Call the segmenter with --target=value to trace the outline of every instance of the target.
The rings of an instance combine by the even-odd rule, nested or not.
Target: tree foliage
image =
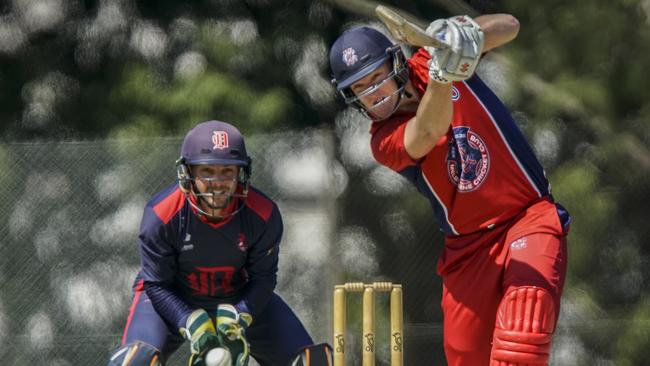
[[[4,2],[0,7],[0,122],[4,143],[55,140],[127,139],[182,135],[197,122],[214,118],[236,123],[246,135],[319,127],[332,132],[343,107],[329,84],[327,49],[338,34],[353,23],[374,22],[368,12],[370,1],[197,0],[193,1],[109,0],[46,1],[46,0]],[[574,218],[569,239],[569,272],[560,331],[573,337],[573,364],[645,364],[645,350],[650,347],[649,228],[646,210],[650,197],[650,89],[646,86],[650,64],[650,6],[646,0],[540,1],[409,1],[388,1],[425,21],[452,14],[456,9],[511,13],[519,19],[522,28],[516,40],[485,58],[486,80],[506,85],[497,89],[546,167],[556,199],[568,208]],[[340,224],[365,227],[381,248],[383,272],[409,283],[433,274],[437,244],[441,241],[428,206],[411,190],[379,194],[367,182],[383,174],[374,167],[346,166],[352,184],[340,197]],[[440,283],[433,283],[409,304],[413,322],[441,321],[437,306]],[[415,262],[385,220],[385,210],[414,228],[408,239],[432,247]],[[0,146],[0,165],[6,173],[15,161],[10,146]],[[3,186],[18,186],[14,176],[0,175]],[[128,160],[129,148],[117,154]],[[10,202],[9,192],[3,194],[2,202]]]

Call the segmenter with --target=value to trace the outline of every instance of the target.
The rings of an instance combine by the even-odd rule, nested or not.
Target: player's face
[[[230,198],[237,188],[237,179],[239,172],[239,167],[235,165],[197,165],[191,167],[194,183],[201,198],[199,201],[201,208],[208,212],[217,209],[222,209],[226,207],[230,201]]]
[[[394,110],[399,99],[398,94],[398,86],[394,78],[390,77],[392,69],[388,62],[356,82],[352,84],[351,89],[359,99],[359,100],[368,111],[380,118],[387,118]]]

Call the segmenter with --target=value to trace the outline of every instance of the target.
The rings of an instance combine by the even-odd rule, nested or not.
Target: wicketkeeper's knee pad
[[[148,344],[141,342],[134,342],[121,347],[115,351],[109,360],[108,366],[162,366],[163,364],[160,359],[160,353],[158,349]]]
[[[546,289],[533,286],[526,286],[513,289],[506,293],[498,308],[491,357],[491,366],[548,365],[552,337],[555,327],[557,317],[554,299]]]
[[[301,349],[292,361],[289,366],[330,366],[333,364],[332,357],[332,350],[331,346],[325,343],[320,343],[322,344],[308,346]]]

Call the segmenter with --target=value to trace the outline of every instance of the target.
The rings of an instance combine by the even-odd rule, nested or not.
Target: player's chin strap
[[[410,93],[407,92],[405,88],[407,86],[404,84],[397,89],[397,90],[387,97],[386,97],[378,103],[374,105],[370,108],[362,107],[360,109],[361,113],[367,118],[375,122],[384,120],[390,117],[394,113],[396,112],[399,107],[401,101],[404,96],[410,97]],[[391,111],[384,116],[380,116],[372,111],[375,109],[393,99],[397,93],[397,98],[395,103]]]
[[[194,181],[191,175],[183,157],[176,160],[177,174],[177,180],[181,191],[187,195],[187,199],[190,205],[200,214],[220,221],[236,214],[244,208],[250,185],[250,167],[251,161],[248,162],[249,166],[239,167],[240,171],[237,178],[238,184],[237,190],[227,198],[226,203],[223,208],[214,208],[203,198],[209,196],[215,197],[215,193],[197,193],[193,187]],[[240,202],[236,202],[237,208],[223,215],[216,215],[214,210],[220,210],[229,208],[232,202],[233,198],[238,198]],[[201,201],[206,202],[208,206],[212,208],[212,213],[206,211],[201,208],[199,204]]]
[[[224,207],[214,207],[204,198],[210,196],[215,197],[216,193],[196,193],[192,188],[189,193],[195,199],[188,198],[189,204],[199,213],[213,219],[221,221],[240,212],[244,207],[247,196],[249,183],[247,182],[242,189],[242,193],[234,193],[229,196]],[[201,208],[198,202],[202,201],[205,202],[208,206],[212,208],[211,213]],[[223,215],[218,215],[214,212],[221,210],[227,212]],[[229,210],[232,204],[238,205],[235,209]],[[233,198],[239,199],[238,201],[233,203]]]

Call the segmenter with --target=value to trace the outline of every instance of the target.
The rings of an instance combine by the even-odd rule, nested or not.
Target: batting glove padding
[[[453,81],[461,81],[470,78],[473,74],[480,59],[484,43],[484,35],[479,25],[469,16],[457,16],[447,19],[440,19],[432,22],[426,30],[427,34],[448,46],[440,48],[425,47],[431,56],[429,67],[430,79],[440,83],[449,83]]]
[[[245,337],[245,331],[252,322],[252,316],[244,312],[238,312],[234,306],[229,304],[220,304],[217,310],[217,334],[220,344],[229,349],[234,361],[234,366],[247,366],[249,357],[249,345]]]
[[[186,327],[180,329],[182,335],[190,341],[190,347],[191,355],[188,364],[191,366],[203,366],[205,354],[211,349],[219,346],[219,340],[217,336],[214,324],[212,320],[206,311],[202,309],[198,309],[191,313],[186,322]]]

